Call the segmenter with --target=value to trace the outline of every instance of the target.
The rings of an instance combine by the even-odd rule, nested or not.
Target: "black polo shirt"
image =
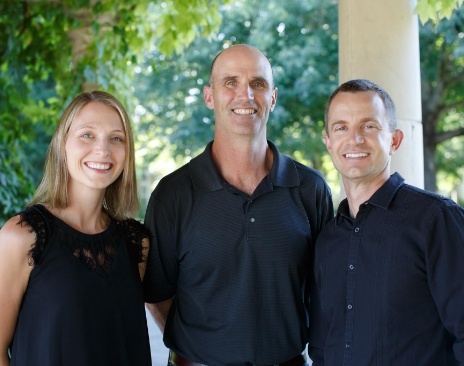
[[[361,205],[355,219],[351,218],[347,201],[341,202],[336,218],[327,225],[318,238],[316,246],[315,271],[317,290],[311,292],[310,340],[308,350],[314,365],[335,366],[441,366],[464,365],[464,209],[448,199],[406,184],[396,172],[367,202]]]
[[[279,153],[276,147],[269,141],[274,155],[273,165],[270,174],[264,178],[250,197],[226,182],[220,175],[211,158],[211,142],[204,152],[176,171],[162,179],[152,194],[147,210],[145,223],[153,235],[147,270],[144,283],[147,302],[154,303],[176,296],[167,321],[164,337],[165,345],[193,361],[213,365],[244,362],[258,364],[275,364],[289,359],[302,352],[307,341],[307,315],[304,298],[308,271],[314,241],[324,224],[333,217],[333,208],[330,190],[319,173]]]

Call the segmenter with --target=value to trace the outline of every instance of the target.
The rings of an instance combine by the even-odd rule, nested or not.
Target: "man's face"
[[[214,109],[216,122],[216,130],[221,133],[254,136],[265,134],[266,124],[270,113],[274,108],[277,97],[277,92],[273,85],[273,79],[271,67],[267,59],[254,49],[244,46],[237,46],[224,51],[218,57],[214,65],[212,75],[212,85],[204,87],[204,97],[207,108]]]
[[[332,158],[335,167],[342,176],[344,181],[377,182],[388,178],[390,174],[389,168],[390,157],[399,146],[403,136],[401,130],[390,131],[384,103],[374,91],[364,92],[341,92],[334,97],[329,107],[327,124],[328,134],[324,138],[326,146]]]

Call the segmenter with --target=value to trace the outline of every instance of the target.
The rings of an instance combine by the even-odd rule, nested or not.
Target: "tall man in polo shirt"
[[[390,97],[381,87],[367,80],[351,80],[341,85],[331,96],[326,111],[326,130],[325,143],[335,166],[341,175],[347,196],[340,204],[336,217],[322,231],[317,240],[314,266],[317,290],[311,291],[310,336],[308,351],[314,366],[449,366],[464,365],[464,209],[448,199],[406,184],[398,173],[390,174],[390,159],[402,142],[403,132],[397,128],[395,107]]]
[[[144,283],[147,305],[164,334],[164,342],[171,350],[170,359],[171,365],[304,365],[305,361],[301,354],[307,342],[307,306],[305,296],[314,240],[322,228],[334,215],[330,190],[320,174],[280,153],[273,143],[266,139],[266,124],[278,98],[269,61],[260,51],[247,45],[235,45],[221,52],[211,66],[210,84],[204,88],[204,102],[215,113],[215,136],[204,152],[176,171],[163,178],[154,191],[148,205],[145,222],[152,233],[152,247]]]

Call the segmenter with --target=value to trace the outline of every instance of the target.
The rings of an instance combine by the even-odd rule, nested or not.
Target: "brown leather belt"
[[[171,350],[170,349],[169,364],[171,366],[208,366],[203,364],[202,364],[191,361],[180,355]],[[304,356],[300,354],[287,361],[274,365],[258,365],[261,366],[302,366],[307,365],[306,361]],[[252,363],[249,362],[245,363],[239,363],[229,364],[232,366],[259,366]]]

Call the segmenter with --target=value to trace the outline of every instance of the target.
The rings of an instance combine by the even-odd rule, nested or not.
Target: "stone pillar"
[[[392,157],[391,172],[397,171],[404,177],[406,182],[422,188],[424,184],[423,145],[421,107],[421,97],[418,18],[414,13],[417,0],[339,0],[339,82],[342,83],[350,79],[361,78],[369,79],[377,83],[389,93],[395,103],[397,109],[399,128],[404,131],[405,137],[399,151]]]

